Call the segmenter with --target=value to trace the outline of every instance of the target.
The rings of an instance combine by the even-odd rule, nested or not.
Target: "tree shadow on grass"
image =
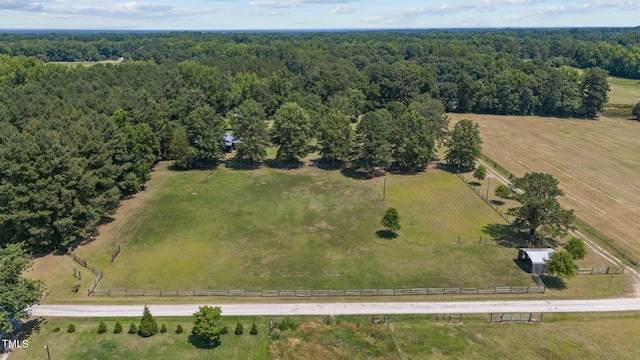
[[[220,340],[214,341],[213,342],[196,335],[192,334],[188,336],[188,342],[194,346],[195,348],[202,349],[215,349],[215,348],[220,346],[221,345],[221,341]]]
[[[30,320],[24,323],[17,329],[12,333],[10,337],[14,340],[18,340],[21,344],[23,340],[28,340],[32,334],[37,334],[40,332],[42,324],[46,323],[46,319],[39,317]],[[3,352],[0,347],[0,354],[4,353]]]
[[[396,232],[389,230],[379,230],[376,232],[376,236],[377,236],[380,238],[389,240],[394,239],[398,237],[398,235]]]
[[[512,226],[505,224],[493,223],[485,226],[482,231],[492,237],[498,244],[506,247],[513,248],[522,247],[525,243],[524,239],[522,238],[522,234],[515,230]]]
[[[554,290],[563,290],[567,289],[567,286],[563,279],[562,279],[558,277],[547,275],[541,275],[540,277],[543,282],[547,288]]]

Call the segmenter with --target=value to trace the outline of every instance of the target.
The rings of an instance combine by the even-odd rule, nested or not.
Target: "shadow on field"
[[[500,206],[505,204],[505,202],[500,200],[491,200],[491,202],[493,205]]]
[[[554,290],[565,290],[567,287],[566,283],[560,278],[554,276],[544,275],[539,276],[544,283],[547,288]]]
[[[489,224],[484,227],[482,231],[490,236],[500,245],[511,248],[521,247],[524,243],[520,233],[512,228],[510,225],[496,223],[492,224]]]
[[[12,334],[11,339],[19,341],[21,344],[23,340],[28,340],[32,334],[37,334],[40,332],[42,323],[43,325],[47,321],[43,318],[36,318],[28,321],[24,323],[16,330]],[[0,354],[4,353],[3,352],[0,347]]]
[[[376,232],[376,236],[383,239],[387,239],[389,240],[394,239],[398,237],[398,234],[393,231],[389,230],[379,230]]]
[[[212,342],[202,338],[193,334],[192,334],[188,336],[188,342],[194,346],[195,348],[202,349],[213,349],[221,345],[221,341],[219,340]]]

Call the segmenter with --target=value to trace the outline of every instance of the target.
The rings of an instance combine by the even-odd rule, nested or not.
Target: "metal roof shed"
[[[518,256],[518,260],[524,261],[530,264],[531,271],[529,272],[532,274],[536,274],[540,275],[546,273],[546,268],[545,263],[550,257],[554,250],[550,248],[519,248]]]

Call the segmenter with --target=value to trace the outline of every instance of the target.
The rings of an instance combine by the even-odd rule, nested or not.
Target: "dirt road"
[[[620,298],[616,299],[582,300],[529,300],[507,301],[451,302],[401,302],[379,303],[303,303],[281,304],[226,304],[220,305],[224,315],[252,316],[299,315],[354,315],[377,314],[423,314],[468,313],[517,312],[597,312],[636,311],[640,310],[640,299],[634,298]],[[31,307],[32,316],[55,317],[138,317],[142,315],[143,305],[43,305]],[[149,309],[156,316],[189,316],[196,312],[201,305],[149,305]]]

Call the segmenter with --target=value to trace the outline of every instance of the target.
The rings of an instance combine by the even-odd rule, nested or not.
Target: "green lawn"
[[[627,79],[623,78],[609,77],[608,79],[611,90],[608,95],[610,104],[617,104],[634,105],[640,101],[640,80],[634,79]]]
[[[532,285],[531,279],[512,262],[517,250],[499,246],[478,245],[479,236],[488,237],[483,228],[490,224],[504,224],[503,220],[460,180],[448,172],[432,169],[416,175],[394,175],[371,180],[355,180],[336,171],[326,171],[313,168],[285,171],[266,168],[254,171],[218,170],[169,173],[162,188],[140,213],[128,219],[115,239],[108,242],[98,240],[76,251],[106,274],[99,288],[124,289],[339,289],[411,287],[479,287]],[[386,178],[386,203],[399,209],[403,228],[397,238],[389,239],[375,235],[386,206],[381,200]],[[122,245],[122,253],[113,264],[108,260],[117,243]],[[169,172],[165,167],[155,171]]]
[[[317,317],[297,317],[292,320],[299,325],[296,330],[276,331],[274,336],[268,336],[269,317],[224,318],[230,328],[230,333],[221,337],[221,345],[215,348],[203,348],[198,341],[190,342],[191,318],[159,318],[157,322],[166,324],[169,332],[146,338],[126,333],[130,323],[139,323],[139,318],[119,319],[125,330],[120,334],[111,333],[117,319],[104,319],[108,328],[107,334],[96,334],[100,319],[76,319],[54,318],[43,323],[28,338],[30,347],[13,351],[9,359],[14,360],[46,358],[45,343],[49,346],[52,359],[226,359],[327,359],[331,358],[350,359],[493,359],[512,358],[535,359],[637,359],[637,330],[640,325],[640,316],[636,313],[568,314],[544,313],[542,323],[489,323],[489,314],[463,315],[461,324],[446,324],[447,315],[440,315],[440,322],[436,323],[435,315],[388,315],[389,327],[371,324],[371,316],[342,316],[335,318]],[[243,323],[245,334],[238,336],[233,334],[237,320]],[[251,336],[248,332],[253,320],[259,326],[259,335]],[[70,322],[76,326],[77,332],[73,334],[65,333]],[[175,334],[176,324],[181,324],[186,331],[181,334]],[[59,326],[60,332],[52,331]]]

